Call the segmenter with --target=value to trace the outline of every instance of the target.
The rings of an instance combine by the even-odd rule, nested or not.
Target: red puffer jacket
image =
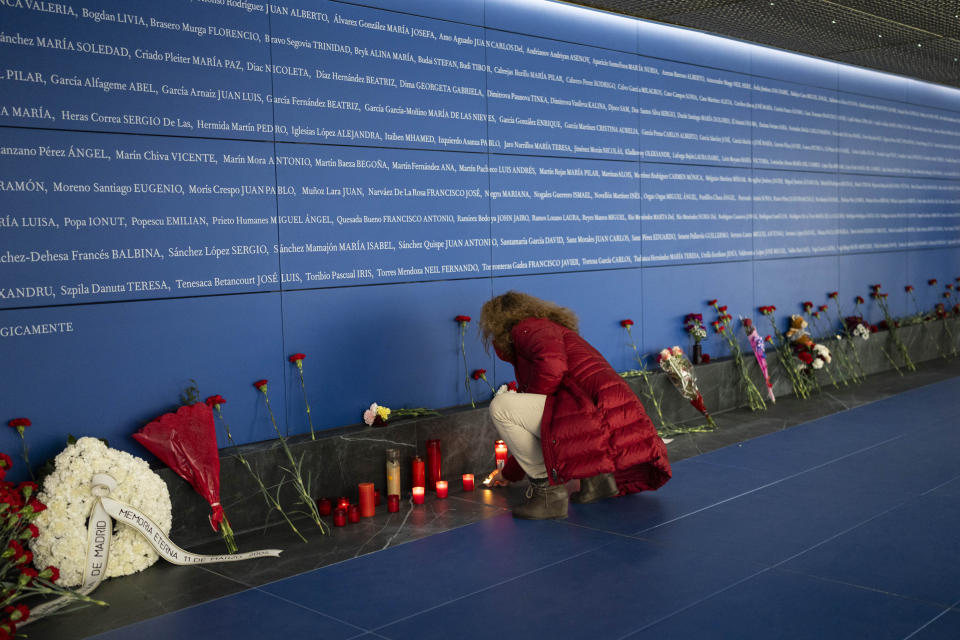
[[[588,477],[601,473],[614,473],[621,494],[659,488],[671,478],[671,469],[664,444],[636,395],[600,354],[575,332],[542,318],[528,318],[516,324],[511,333],[514,349],[514,366],[520,391],[547,395],[541,426],[541,440],[546,467],[552,484],[562,484],[569,480]],[[503,473],[509,479],[515,469],[510,463]]]

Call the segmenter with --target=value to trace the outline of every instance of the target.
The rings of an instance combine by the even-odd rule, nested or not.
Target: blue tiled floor
[[[573,505],[566,521],[527,522],[500,515],[454,530],[327,567],[96,636],[101,640],[185,637],[201,628],[208,640],[274,637],[486,640],[504,634],[526,638],[737,639],[836,638],[954,640],[960,636],[960,435],[954,399],[960,395],[960,377],[676,463],[674,479],[659,491],[588,505]]]

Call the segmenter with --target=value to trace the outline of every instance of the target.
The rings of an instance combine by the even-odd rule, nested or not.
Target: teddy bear
[[[814,342],[806,331],[808,324],[801,315],[792,315],[790,318],[790,328],[785,334],[788,340],[796,345],[812,348],[814,346]]]

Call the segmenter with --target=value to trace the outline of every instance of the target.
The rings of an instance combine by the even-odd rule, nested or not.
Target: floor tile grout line
[[[693,607],[743,583],[771,570],[769,566],[747,576],[690,603],[674,611],[631,631],[624,635],[616,639],[618,640],[625,640],[635,634],[650,628]]]
[[[960,473],[958,475],[940,484],[925,491],[918,495],[925,496],[943,487],[960,479]]]
[[[955,608],[960,606],[960,601],[958,601],[946,608],[938,614],[916,629],[908,635],[903,638],[903,640],[908,640],[933,623],[937,620],[945,615]]]
[[[373,631],[360,626],[311,608],[305,605],[276,594],[258,588],[254,588],[250,591],[256,591],[292,605],[304,610],[343,624],[361,631],[360,635]]]
[[[786,481],[835,463],[850,457],[905,437],[908,434],[901,434],[836,458],[784,477],[703,507],[661,523],[633,533],[632,535],[640,535],[647,532],[697,514],[701,512],[776,485]]]
[[[476,595],[502,586],[557,565],[599,550],[614,543],[610,542],[589,548],[568,557],[562,558],[499,582],[437,604],[415,612],[374,628],[372,631],[375,632],[398,623]]]

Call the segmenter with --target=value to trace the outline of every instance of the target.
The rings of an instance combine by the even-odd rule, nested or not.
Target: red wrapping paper
[[[213,413],[211,407],[202,402],[180,408],[177,412],[164,414],[135,433],[132,437],[192,485],[195,491],[210,503],[212,511],[209,521],[214,531],[218,530],[224,515],[220,500],[220,466]]]

